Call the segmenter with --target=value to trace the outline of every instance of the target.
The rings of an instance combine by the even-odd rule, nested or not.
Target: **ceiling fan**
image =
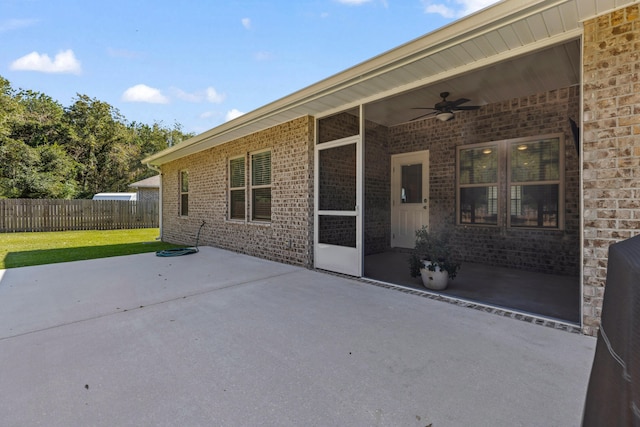
[[[411,120],[415,120],[433,115],[438,119],[442,121],[447,121],[453,118],[455,111],[472,110],[476,110],[480,108],[480,106],[464,106],[460,105],[470,101],[469,99],[461,98],[455,101],[448,101],[446,98],[451,94],[448,92],[441,92],[440,96],[442,100],[434,105],[434,107],[417,107],[412,109],[433,110],[431,112],[417,117]]]

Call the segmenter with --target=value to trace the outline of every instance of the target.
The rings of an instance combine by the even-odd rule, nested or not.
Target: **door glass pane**
[[[319,234],[318,239],[319,243],[355,248],[356,246],[356,217],[352,216],[319,216]]]
[[[319,151],[319,210],[355,211],[356,202],[356,143]]]
[[[401,190],[400,194],[401,198],[401,203],[422,203],[422,164],[416,164],[414,165],[403,165],[401,172]]]

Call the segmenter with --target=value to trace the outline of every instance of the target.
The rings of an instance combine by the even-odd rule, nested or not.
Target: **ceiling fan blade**
[[[435,110],[440,110],[440,111],[451,108],[453,105],[453,103],[449,101],[444,100],[435,104],[434,107]]]
[[[441,113],[446,113],[450,114],[457,111],[470,110],[476,110],[480,108],[480,106],[460,106],[465,103],[470,102],[470,99],[464,98],[460,98],[454,101],[449,101],[446,99],[449,95],[449,91],[440,93],[441,101],[436,103],[433,108],[427,107],[415,107],[410,109],[417,110],[432,110],[432,112],[419,116],[410,120],[411,121],[417,120],[431,115],[438,115]],[[443,119],[447,116],[442,115]]]
[[[456,107],[462,104],[470,101],[470,100],[465,98],[461,98],[455,101],[451,101],[450,104],[452,107]]]

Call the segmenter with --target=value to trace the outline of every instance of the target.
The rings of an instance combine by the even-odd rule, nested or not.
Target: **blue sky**
[[[497,0],[261,0],[245,1],[223,0],[174,1],[156,0],[113,0],[106,2],[87,0],[0,0],[0,75],[9,80],[14,89],[29,89],[45,93],[67,107],[78,93],[109,103],[117,108],[128,120],[150,124],[161,121],[167,127],[180,122],[184,131],[200,133],[239,115],[276,100],[434,30],[492,3]]]

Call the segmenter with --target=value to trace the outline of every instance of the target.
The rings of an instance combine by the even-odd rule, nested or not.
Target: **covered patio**
[[[540,15],[532,10],[519,16],[510,24],[495,20],[482,31],[475,29],[464,42],[455,35],[455,24],[438,32],[439,42],[425,47],[417,40],[384,55],[388,61],[384,66],[376,63],[377,76],[352,86],[372,95],[367,99],[342,89],[344,96],[354,95],[352,108],[319,113],[316,145],[317,205],[314,254],[315,267],[423,290],[419,279],[411,278],[404,252],[412,248],[416,230],[423,226],[452,233],[456,244],[455,250],[465,266],[444,295],[579,325],[581,321],[579,184],[580,178],[579,142],[581,65],[581,32],[578,26],[572,29],[547,24],[547,31],[523,36],[524,27],[533,26]],[[482,153],[492,153],[496,167],[491,185],[477,178],[487,166]],[[553,172],[539,150],[548,140],[556,141]],[[547,9],[546,18],[550,24],[563,22],[570,10],[560,7]],[[537,167],[530,157],[518,164],[515,155],[527,147],[536,153]],[[490,9],[498,16],[509,7],[506,3]],[[455,105],[445,116],[438,108]],[[415,56],[407,55],[407,50],[418,47]],[[433,42],[437,35],[428,35],[423,39]]]
[[[454,299],[458,299],[542,318],[546,318],[576,326],[580,325],[580,286],[578,277],[565,276],[525,271],[502,267],[491,266],[475,263],[464,263],[456,278],[442,291],[427,290],[423,285],[420,277],[414,278],[409,273],[409,253],[401,251],[389,251],[365,257],[364,277],[378,281]]]

